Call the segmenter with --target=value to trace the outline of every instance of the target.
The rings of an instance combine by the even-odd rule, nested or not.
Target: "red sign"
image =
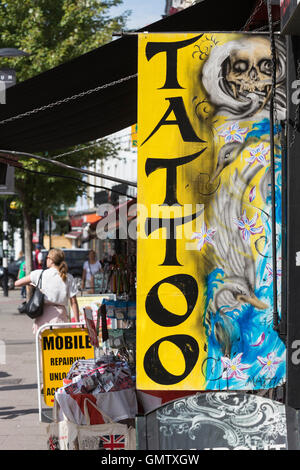
[[[72,217],[71,220],[71,227],[81,227],[83,223],[83,219],[82,217],[80,218]]]

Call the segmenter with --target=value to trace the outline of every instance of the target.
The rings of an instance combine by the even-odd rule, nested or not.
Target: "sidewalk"
[[[47,450],[47,442],[46,423],[39,423],[38,406],[36,360],[35,338],[32,332],[32,320],[24,314],[19,314],[17,308],[22,301],[19,288],[9,292],[9,296],[4,298],[2,289],[0,289],[0,320],[1,324],[0,331],[0,450]]]

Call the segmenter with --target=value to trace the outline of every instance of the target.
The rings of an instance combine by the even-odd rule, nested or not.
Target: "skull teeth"
[[[271,89],[271,84],[269,84],[265,85],[264,83],[250,84],[231,82],[229,82],[230,87],[232,94],[233,95],[235,99],[243,98],[247,98],[248,94],[250,93],[254,93],[265,99],[269,96]]]

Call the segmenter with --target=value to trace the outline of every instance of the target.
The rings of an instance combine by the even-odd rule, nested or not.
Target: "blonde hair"
[[[49,251],[48,255],[54,263],[58,268],[58,269],[60,276],[65,283],[67,279],[67,277],[68,267],[66,262],[65,261],[65,256],[63,251],[62,250],[53,248]]]

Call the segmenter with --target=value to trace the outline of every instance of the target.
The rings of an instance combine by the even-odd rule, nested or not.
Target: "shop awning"
[[[71,223],[71,227],[74,227],[74,229],[77,227],[81,227],[85,224],[89,224],[98,223],[101,219],[102,217],[95,212],[87,213],[81,212],[77,214],[76,213],[71,216],[70,219]]]
[[[92,224],[97,223],[103,218],[96,213],[91,213],[93,214],[87,214],[83,216],[83,222],[85,223]]]
[[[57,106],[50,106],[38,112],[7,122],[3,121],[35,109],[43,107],[85,91],[137,74],[137,34],[124,36],[77,58],[27,80],[7,90],[6,105],[0,105],[0,121],[1,149],[34,152],[49,150],[57,150],[85,142],[111,134],[136,123],[137,119],[137,77],[130,79],[74,100],[62,102]],[[204,0],[195,5],[143,28],[138,31],[160,32],[237,31],[242,29],[253,11],[257,0],[227,0],[225,4],[216,0]]]
[[[72,239],[77,240],[82,237],[82,232],[80,231],[71,231],[71,232],[66,234],[65,237],[69,239]]]

